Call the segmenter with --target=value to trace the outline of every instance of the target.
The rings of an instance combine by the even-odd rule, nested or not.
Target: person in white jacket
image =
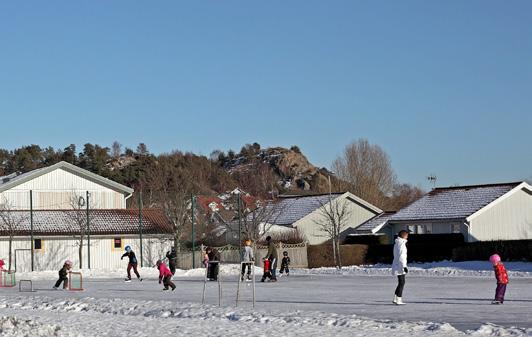
[[[249,239],[244,241],[245,246],[242,252],[242,264],[241,277],[241,281],[244,281],[244,277],[247,266],[247,280],[251,280],[251,270],[254,260],[254,255],[253,250],[251,246],[251,239],[250,241]]]
[[[395,241],[393,252],[394,257],[392,265],[392,273],[398,277],[398,284],[396,288],[393,303],[397,305],[401,305],[405,304],[402,299],[403,290],[405,285],[405,277],[408,272],[407,261],[407,249],[406,245],[409,233],[409,232],[405,230],[401,230],[398,234],[398,236]]]

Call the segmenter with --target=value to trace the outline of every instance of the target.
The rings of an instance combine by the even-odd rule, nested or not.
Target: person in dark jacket
[[[273,282],[277,282],[276,275],[276,271],[278,258],[278,254],[277,249],[274,243],[271,238],[271,236],[267,236],[266,240],[268,248],[267,254],[265,258],[270,260],[271,280],[269,281]]]
[[[289,276],[289,272],[290,258],[287,251],[284,251],[283,254],[283,258],[281,262],[280,276],[283,275],[283,272],[286,272],[286,275]]]
[[[207,247],[206,252],[209,258],[208,267],[207,278],[211,281],[216,281],[218,278],[219,269],[219,265],[221,258],[221,256],[219,252],[215,249],[211,247]]]
[[[71,260],[67,260],[59,271],[59,278],[52,289],[58,290],[62,282],[63,284],[63,289],[67,289],[68,285],[68,273],[70,269],[71,269],[73,264]]]
[[[140,282],[142,279],[137,269],[138,263],[138,261],[135,254],[132,250],[130,246],[126,246],[125,248],[126,252],[122,255],[121,260],[125,257],[128,257],[129,261],[127,269],[127,278],[124,280],[127,282],[131,282],[131,269],[133,269],[135,274]]]
[[[166,256],[168,260],[169,265],[168,266],[173,276],[175,273],[177,265],[177,256],[176,249],[174,248],[172,248],[170,252],[169,250],[166,254]]]

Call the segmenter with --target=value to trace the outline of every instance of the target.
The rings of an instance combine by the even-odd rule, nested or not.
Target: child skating
[[[265,282],[265,281],[267,278],[271,280],[270,281],[272,280],[272,276],[270,268],[270,261],[268,258],[264,258],[263,261],[263,275],[261,279],[261,282]]]
[[[68,273],[71,269],[73,264],[71,260],[67,260],[59,271],[59,278],[53,287],[53,289],[58,290],[61,285],[62,282],[63,284],[63,290],[66,290],[68,286]]]
[[[405,285],[406,277],[407,272],[408,274],[407,261],[407,249],[406,245],[409,233],[405,230],[402,230],[398,233],[398,237],[396,238],[393,250],[393,256],[392,273],[398,277],[398,284],[396,288],[393,303],[397,305],[403,305],[405,304],[402,299],[403,291]]]
[[[176,288],[176,287],[174,283],[173,283],[171,279],[173,275],[170,269],[160,260],[156,261],[156,266],[159,271],[159,284],[163,283],[164,289],[163,287],[163,291],[168,291],[170,287],[173,292]]]
[[[253,250],[251,246],[251,240],[247,239],[244,243],[245,244],[244,248],[242,252],[242,259],[241,280],[243,283],[246,269],[247,267],[247,273],[246,280],[250,281],[251,279],[251,272],[252,264],[254,260],[254,255]]]
[[[498,305],[503,304],[507,285],[509,281],[508,275],[505,267],[501,260],[500,256],[497,254],[493,254],[489,259],[492,264],[494,268],[495,276],[497,281],[497,285],[495,294],[495,298],[492,304]]]
[[[286,273],[286,275],[289,276],[289,272],[290,258],[287,251],[284,251],[283,254],[283,258],[281,262],[280,276],[282,276],[285,271]]]
[[[122,255],[121,260],[125,257],[128,257],[129,261],[127,268],[127,278],[124,280],[127,282],[131,282],[131,269],[133,269],[135,274],[140,282],[142,279],[137,269],[138,263],[138,261],[135,254],[131,248],[130,246],[126,246],[125,249],[126,252]]]

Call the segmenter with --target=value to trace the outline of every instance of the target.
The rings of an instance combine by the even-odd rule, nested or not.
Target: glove
[[[162,282],[162,280],[159,280],[159,284],[163,283]]]
[[[408,272],[408,268],[406,267],[404,267],[404,273],[407,274]]]
[[[123,257],[121,257],[121,260],[123,260]]]

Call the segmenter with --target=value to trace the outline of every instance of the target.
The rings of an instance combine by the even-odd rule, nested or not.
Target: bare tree
[[[86,195],[82,195],[76,191],[72,191],[69,200],[70,209],[65,212],[68,218],[74,227],[75,229],[78,242],[78,248],[79,268],[83,269],[83,255],[84,241],[88,232],[90,223],[94,219],[94,215],[91,209],[93,204],[89,196],[89,201],[86,200]]]
[[[356,195],[371,203],[381,207],[385,205],[387,197],[391,195],[396,180],[396,176],[391,166],[390,158],[380,146],[371,144],[365,139],[361,139],[348,145],[342,154],[336,158],[332,165],[332,169],[342,181],[347,182],[347,186],[341,186],[345,189],[348,189]]]
[[[251,209],[242,207],[241,222],[241,233],[244,239],[250,239],[254,243],[260,241],[266,234],[271,234],[272,228],[276,225],[277,221],[287,207],[287,202],[282,202],[273,198],[272,200],[258,200],[256,209]],[[238,222],[238,218],[234,221]]]
[[[349,201],[339,197],[335,198],[329,197],[328,201],[325,202],[318,200],[319,206],[318,211],[320,216],[314,220],[321,232],[325,234],[323,235],[330,240],[332,245],[333,251],[334,262],[337,268],[341,268],[342,264],[340,250],[340,236],[343,230],[348,226],[351,213],[349,206]]]
[[[118,159],[122,153],[122,143],[121,145],[118,141],[114,141],[112,145],[111,152],[111,154],[113,158]]]
[[[12,205],[4,195],[2,202],[0,204],[0,220],[2,224],[3,230],[7,235],[9,240],[8,249],[9,254],[8,259],[8,267],[10,271],[12,267],[13,240],[16,232],[21,230],[21,225],[28,220],[28,216],[26,212],[20,211],[15,211]]]

